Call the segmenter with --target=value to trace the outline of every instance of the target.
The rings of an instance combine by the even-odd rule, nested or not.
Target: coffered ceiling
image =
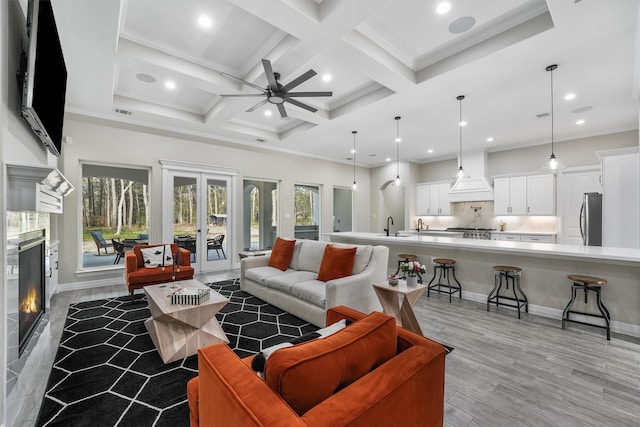
[[[558,63],[554,76],[554,139],[558,141],[639,128],[636,79],[638,0],[450,0],[451,10],[438,15],[436,0],[52,0],[68,69],[67,112],[195,136],[340,161],[351,157],[352,130],[356,130],[357,164],[374,167],[396,157],[396,116],[400,116],[400,159],[421,162],[456,157],[459,149],[459,113],[468,124],[462,131],[463,150],[500,150],[513,147],[550,143],[551,119],[547,114],[551,107],[550,76],[544,67]],[[312,68],[318,74],[296,87],[295,91],[333,91],[332,97],[295,98],[319,110],[314,113],[285,102],[288,118],[281,118],[275,105],[267,103],[249,113],[245,111],[266,97],[222,97],[231,94],[261,94],[258,90],[224,74],[267,88],[261,59],[268,59],[284,85]],[[210,20],[208,28],[198,24],[201,18]],[[575,93],[575,99],[565,101],[566,93]],[[171,89],[164,85],[170,80],[176,86]],[[461,105],[455,97],[465,95]]]

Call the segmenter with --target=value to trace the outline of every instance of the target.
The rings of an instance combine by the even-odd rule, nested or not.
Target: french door
[[[197,272],[231,269],[234,251],[234,223],[233,219],[234,203],[234,191],[236,176],[227,169],[205,168],[201,165],[188,165],[171,162],[163,162],[163,238],[165,242],[173,242],[191,252],[191,264]]]

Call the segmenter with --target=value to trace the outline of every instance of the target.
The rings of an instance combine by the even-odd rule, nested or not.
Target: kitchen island
[[[559,328],[562,311],[570,299],[571,283],[567,277],[568,273],[601,277],[608,281],[602,291],[603,301],[611,313],[612,322],[611,327],[612,331],[634,336],[640,336],[640,249],[635,249],[538,243],[467,239],[424,235],[389,237],[376,233],[341,232],[325,234],[331,241],[345,243],[383,245],[390,248],[388,272],[396,272],[399,253],[411,253],[417,255],[420,261],[427,265],[428,271],[423,277],[428,282],[433,274],[432,259],[438,257],[456,259],[456,274],[463,287],[463,298],[484,303],[494,284],[493,265],[514,265],[522,268],[522,288],[529,300],[530,313],[558,319]],[[587,306],[582,298],[573,305],[588,312],[596,312],[595,299],[591,294]],[[510,309],[501,307],[502,312]]]

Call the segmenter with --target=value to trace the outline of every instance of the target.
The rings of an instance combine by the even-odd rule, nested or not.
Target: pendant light
[[[397,174],[396,176],[395,183],[398,187],[399,186],[401,182],[399,175],[399,145],[401,141],[401,139],[399,133],[399,120],[401,119],[400,115],[395,117],[396,123],[396,127],[397,129],[395,143],[396,141],[396,169]]]
[[[557,69],[557,64],[553,64],[546,67],[546,71],[550,73],[550,84],[551,106],[550,114],[551,118],[551,154],[547,163],[543,167],[544,170],[556,171],[564,168],[563,164],[558,160],[554,152],[554,101],[553,78],[553,71]]]
[[[460,95],[455,98],[459,101],[459,167],[456,176],[457,179],[461,179],[465,178],[465,173],[463,168],[462,159],[462,127],[464,126],[462,118],[462,101],[465,97],[464,95]]]
[[[355,131],[352,131],[353,137],[353,147],[352,151],[353,163],[353,180],[352,189],[355,191],[357,189],[356,176],[356,150],[355,143],[357,131],[353,130]]]

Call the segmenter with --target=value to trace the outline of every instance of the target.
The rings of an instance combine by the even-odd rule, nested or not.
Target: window
[[[130,250],[137,244],[148,244],[148,215],[149,211],[148,192],[148,170],[90,164],[82,164],[82,231],[81,240],[83,268],[98,268],[118,264],[122,265],[116,255],[116,242],[124,243],[124,251]]]
[[[274,182],[255,180],[244,180],[243,185],[243,242],[244,250],[263,250],[272,248],[277,236],[278,200],[278,184]]]
[[[295,238],[319,240],[319,222],[320,206],[319,187],[306,185],[294,185],[295,233]]]

